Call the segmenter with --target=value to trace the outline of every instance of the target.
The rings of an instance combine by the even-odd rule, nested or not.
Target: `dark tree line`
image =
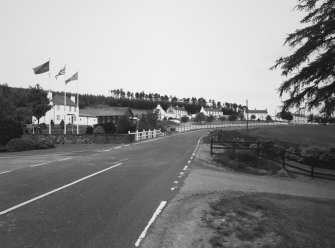
[[[159,104],[166,110],[170,105],[184,107],[188,113],[193,114],[199,113],[202,106],[206,107],[211,106],[215,108],[221,108],[224,115],[235,115],[237,116],[243,113],[244,106],[234,103],[222,102],[213,100],[211,99],[208,101],[202,97],[198,98],[194,97],[188,98],[182,98],[180,99],[175,96],[160,95],[156,93],[134,92],[136,93],[120,90],[110,90],[111,96],[84,94],[79,94],[79,107],[84,108],[89,106],[98,105],[126,107],[129,107],[137,109],[154,109]],[[29,89],[8,87],[7,85],[1,85],[0,92],[2,94],[7,94],[9,97],[2,97],[0,101],[9,101],[9,103],[3,102],[0,111],[7,111],[5,115],[11,115],[14,119],[28,123],[31,123],[32,111],[31,106],[31,98],[29,95]],[[57,94],[60,95],[64,95],[64,92],[53,92],[53,96]],[[67,97],[71,95],[71,93],[67,93]]]

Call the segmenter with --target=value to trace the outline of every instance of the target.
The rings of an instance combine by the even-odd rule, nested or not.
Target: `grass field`
[[[249,130],[249,134],[255,136],[272,139],[285,142],[299,145],[304,146],[318,145],[319,146],[331,146],[335,147],[335,126],[315,125],[291,125],[287,126],[271,126],[252,128]]]
[[[218,247],[257,247],[268,248],[272,247],[281,248],[295,247],[314,248],[331,248],[335,247],[335,216],[334,201],[319,200],[315,199],[272,194],[261,193],[249,194],[237,193],[236,195],[224,197],[217,201],[210,203],[211,210],[205,213],[202,219],[210,228],[214,229],[216,234],[211,238],[210,242],[213,248]]]

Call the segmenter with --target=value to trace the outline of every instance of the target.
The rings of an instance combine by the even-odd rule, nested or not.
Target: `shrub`
[[[97,126],[101,126],[103,129],[105,133],[109,133],[112,134],[116,132],[116,125],[113,123],[104,123],[102,124],[98,124],[94,125],[95,129]]]
[[[49,142],[50,141],[44,140],[37,141],[25,138],[26,139],[20,138],[13,138],[15,139],[11,139],[7,144],[5,148],[8,151],[23,151],[28,150],[43,149],[54,148],[54,145]]]
[[[85,133],[88,134],[92,134],[94,129],[93,128],[92,126],[88,126],[86,129]]]
[[[181,118],[181,122],[184,123],[188,122],[189,121],[189,117],[187,116],[182,116]]]
[[[93,133],[96,134],[105,134],[105,132],[102,126],[98,126],[94,129]]]
[[[47,130],[48,127],[46,123],[42,123],[39,125],[41,130]]]
[[[23,133],[23,124],[22,124],[19,122],[14,121],[10,120],[0,120],[0,145],[4,145],[12,139],[14,138],[18,138],[22,137]]]
[[[64,131],[64,120],[62,119],[59,125],[60,129],[63,129]]]

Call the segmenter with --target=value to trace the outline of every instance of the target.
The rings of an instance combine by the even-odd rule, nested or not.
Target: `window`
[[[57,105],[57,110],[60,110],[60,105]]]
[[[74,116],[74,122],[76,122],[76,116]]]
[[[60,115],[57,115],[56,118],[58,122],[60,119]]]

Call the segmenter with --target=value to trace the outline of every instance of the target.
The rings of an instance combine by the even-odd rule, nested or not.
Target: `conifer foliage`
[[[301,21],[303,27],[288,35],[284,44],[295,49],[292,55],[285,57],[279,58],[271,69],[280,67],[282,71],[282,75],[290,77],[282,83],[278,89],[281,97],[285,93],[289,93],[289,98],[283,101],[283,112],[292,107],[300,107],[303,103],[307,104],[308,109],[312,109],[316,107],[321,107],[321,111],[325,116],[330,117],[335,110],[335,0],[299,0],[296,9],[299,11],[304,11],[308,13]]]

